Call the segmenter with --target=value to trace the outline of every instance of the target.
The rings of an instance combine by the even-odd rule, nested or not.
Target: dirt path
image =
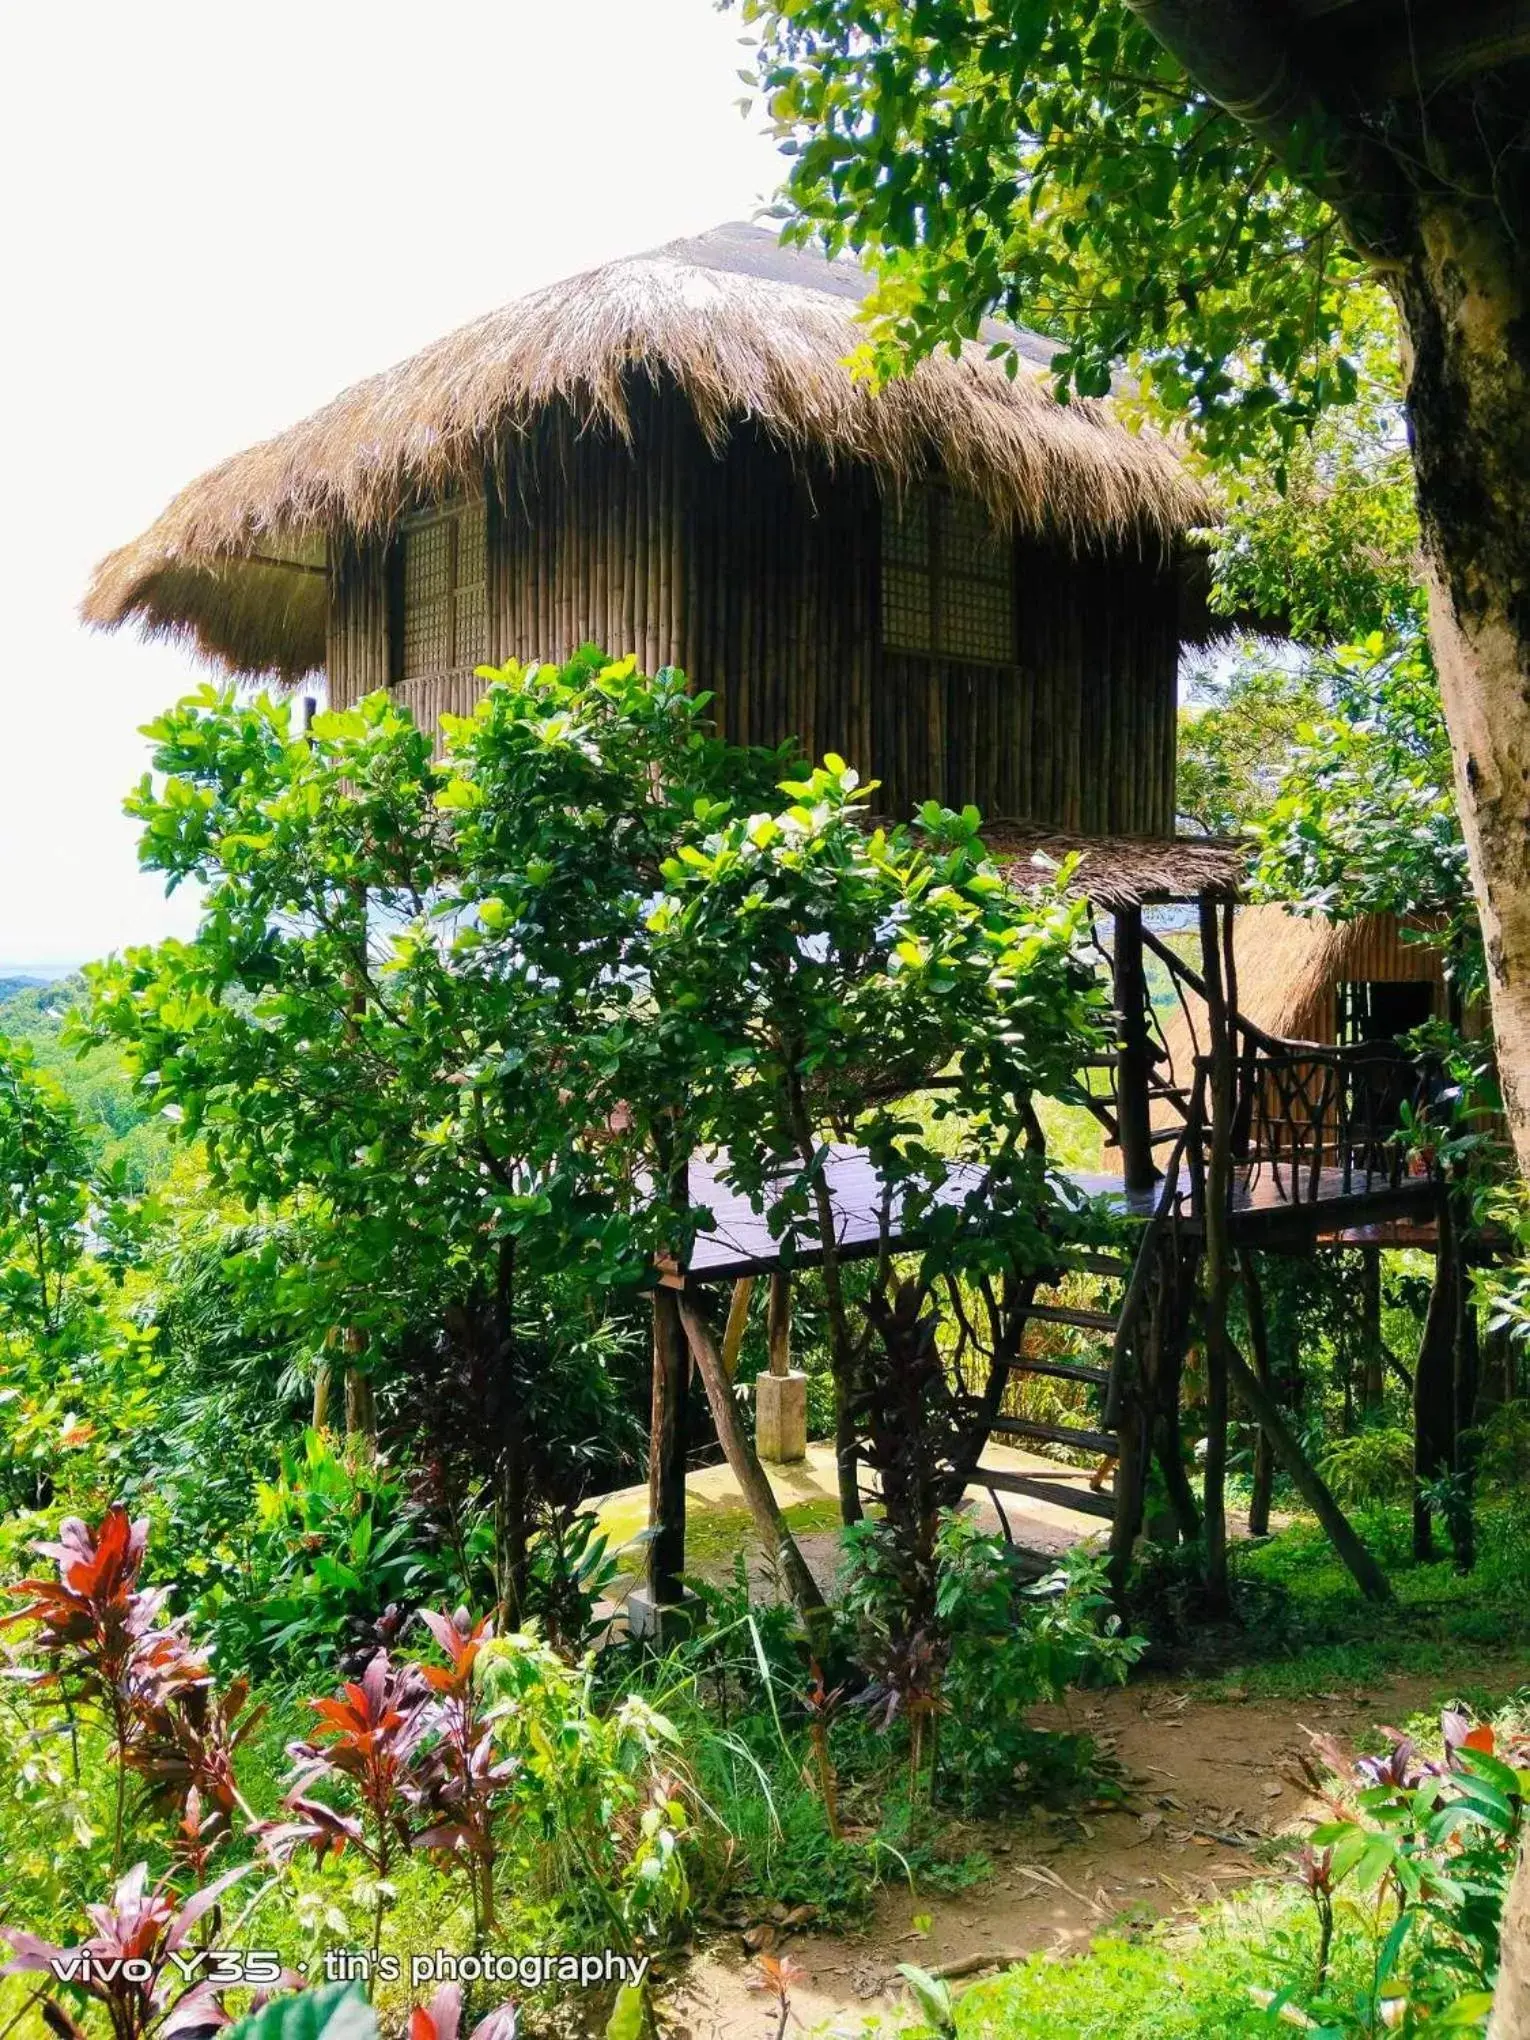
[[[1123,1690],[1073,1695],[1061,1706],[1036,1710],[1037,1725],[1087,1732],[1120,1764],[1130,1789],[1127,1807],[973,1830],[972,1846],[988,1850],[996,1870],[990,1882],[957,1897],[913,1895],[905,1888],[883,1892],[865,1929],[842,1935],[796,1932],[775,1943],[808,1973],[793,1995],[794,2009],[808,2031],[830,2020],[836,2033],[856,2034],[862,2014],[891,2012],[902,2000],[896,1964],[940,1965],[977,1953],[1080,1949],[1103,1930],[1194,1907],[1267,1871],[1279,1858],[1282,1837],[1297,1835],[1319,1811],[1286,1776],[1308,1741],[1303,1728],[1329,1730],[1348,1740],[1451,1698],[1450,1678],[1437,1675],[1392,1678],[1364,1692],[1318,1693],[1296,1701],[1210,1701],[1169,1680],[1142,1680]],[[704,1950],[674,2001],[677,2040],[738,2040],[774,2029],[762,1998],[748,1989],[754,1967],[737,1934]],[[1527,1675],[1524,1664],[1501,1666],[1506,1692]]]

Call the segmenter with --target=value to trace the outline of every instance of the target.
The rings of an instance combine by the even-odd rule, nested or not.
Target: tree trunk
[[[1486,2040],[1530,2040],[1530,1838],[1522,1847],[1518,1865],[1506,1899],[1501,1931],[1501,1963]]]
[[[682,1294],[677,1298],[680,1321],[703,1382],[719,1440],[769,1558],[778,1565],[816,1651],[821,1654],[829,1639],[831,1619],[822,1595],[784,1519],[752,1442],[740,1421],[737,1404],[723,1370],[722,1357],[710,1329],[693,1300]]]
[[[1485,942],[1496,1049],[1508,1123],[1522,1174],[1530,1176],[1530,258],[1495,205],[1446,196],[1419,201],[1416,251],[1391,282],[1406,333],[1407,402],[1429,583],[1431,635],[1452,743],[1459,803]]]

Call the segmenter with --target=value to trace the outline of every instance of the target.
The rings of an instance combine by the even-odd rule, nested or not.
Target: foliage
[[[1262,819],[1289,773],[1291,745],[1299,729],[1320,714],[1321,697],[1310,671],[1275,662],[1258,649],[1244,645],[1226,677],[1202,674],[1191,680],[1188,704],[1180,709],[1176,794],[1179,815],[1211,835],[1238,835]]]
[[[11,1508],[45,1508],[54,1496],[58,1473],[78,1454],[94,1466],[143,1413],[150,1385],[141,1361],[145,1340],[117,1306],[114,1286],[135,1256],[146,1213],[127,1199],[122,1169],[97,1170],[75,1109],[58,1084],[38,1066],[29,1048],[0,1036],[0,1419],[0,1499]]]
[[[451,1552],[434,1548],[401,1477],[361,1440],[341,1442],[308,1428],[298,1442],[282,1446],[275,1480],[257,1484],[254,1499],[256,1526],[247,1558],[247,1574],[234,1591],[218,1585],[203,1595],[198,1608],[228,1650],[257,1667],[327,1658],[370,1658],[382,1619],[395,1636],[408,1616],[426,1599],[472,1583],[452,1580]]]
[[[1417,637],[1390,643],[1375,635],[1361,644],[1339,649],[1318,669],[1332,709],[1302,732],[1285,790],[1261,826],[1260,884],[1270,896],[1293,899],[1341,918],[1369,912],[1444,916],[1454,936],[1464,936],[1472,911],[1466,855],[1454,802],[1450,747],[1428,650]]]
[[[1410,1495],[1413,1476],[1413,1439],[1409,1432],[1390,1426],[1370,1426],[1349,1437],[1336,1439],[1326,1448],[1319,1465],[1324,1478],[1340,1500],[1354,1503],[1391,1502]]]
[[[251,1867],[238,1867],[182,1901],[167,1878],[150,1887],[147,1864],[139,1863],[119,1880],[109,1904],[91,1909],[96,1933],[76,1950],[56,1946],[18,1928],[0,1928],[14,1953],[6,1973],[39,1973],[56,1978],[55,1964],[85,1956],[75,1988],[104,2007],[114,2040],[143,2040],[146,2035],[215,2029],[230,2023],[216,1985],[207,1979],[188,1981],[186,1965],[176,1960],[197,1921],[212,1913],[225,1891]],[[50,2027],[67,2040],[83,2040],[83,2030],[55,2002],[50,2002]]]
[[[901,1214],[928,1233],[927,1265],[1004,1265],[1037,1250],[1043,1201],[1036,1168],[1017,1146],[1035,1091],[1066,1089],[1100,1012],[1098,991],[1071,954],[1082,911],[1057,889],[1020,901],[985,860],[975,811],[922,810],[917,831],[867,829],[867,791],[840,759],[784,781],[785,756],[736,750],[709,736],[680,674],[647,678],[588,649],[565,668],[503,668],[470,718],[448,719],[445,760],[387,696],[315,720],[305,741],[292,741],[283,709],[203,692],[154,726],[156,771],[132,800],[148,864],[206,888],[197,941],[134,952],[93,972],[95,1037],[120,1041],[137,1078],[204,1142],[215,1181],[257,1211],[302,1199],[301,1254],[281,1276],[288,1309],[342,1341],[349,1365],[425,1389],[416,1431],[476,1448],[431,1451],[453,1524],[471,1504],[492,1512],[500,1608],[525,1618],[537,1509],[577,1507],[567,1475],[589,1456],[579,1384],[608,1360],[607,1326],[703,1219],[684,1182],[689,1154],[722,1152],[730,1184],[769,1209],[788,1255],[806,1237],[820,1245],[843,1429],[858,1346],[837,1281],[836,1235],[823,1176],[830,1134],[854,1133],[870,1150]],[[895,1099],[935,1070],[947,1073],[939,1112],[961,1116],[971,1174],[955,1199],[951,1164]],[[474,1412],[466,1426],[443,1420],[453,1397]]]
[[[1386,323],[1379,292],[1345,244],[1345,228],[1303,182],[1324,176],[1323,137],[1300,133],[1283,163],[1193,84],[1129,8],[1116,4],[908,8],[883,0],[747,0],[742,12],[761,36],[757,81],[792,162],[786,196],[795,230],[866,250],[879,271],[877,369],[977,332],[987,313],[1057,337],[1053,373],[1084,395],[1104,395],[1123,356],[1155,403],[1183,418],[1215,458],[1292,445],[1328,407],[1354,400],[1367,333]]]
[[[1029,1710],[1040,1700],[1059,1698],[1067,1686],[1122,1680],[1144,1648],[1143,1639],[1125,1632],[1113,1605],[1101,1558],[1076,1547],[1052,1573],[1034,1584],[1022,1583],[1012,1546],[980,1531],[969,1516],[953,1514],[940,1527],[938,1613],[951,1639],[942,1695],[946,1713],[941,1745],[942,1790],[966,1812],[984,1811],[1005,1795],[1030,1790],[1056,1761],[1055,1740],[1030,1724]]]
[[[1313,1897],[1322,1929],[1311,1994],[1297,1985],[1282,1992],[1335,2034],[1372,2034],[1386,2027],[1417,2031],[1435,2021],[1470,2026],[1487,2016],[1496,1972],[1503,1901],[1516,1862],[1530,1771],[1530,1745],[1511,1737],[1500,1754],[1493,1727],[1449,1710],[1443,1718],[1443,1759],[1431,1761],[1394,1730],[1386,1754],[1349,1761],[1330,1737],[1314,1738],[1316,1754],[1347,1782],[1334,1819],[1318,1825],[1302,1855],[1301,1881]],[[1372,1973],[1357,1990],[1333,1989],[1328,1963],[1335,1909],[1342,1902],[1362,1913],[1379,1950]]]
[[[1215,542],[1212,608],[1230,619],[1272,620],[1299,645],[1323,647],[1360,641],[1375,633],[1410,638],[1421,635],[1425,622],[1414,485],[1401,405],[1397,335],[1389,307],[1374,304],[1375,324],[1356,336],[1358,384],[1352,404],[1323,412],[1307,437],[1290,444],[1277,464],[1256,463],[1224,479],[1225,511]]]

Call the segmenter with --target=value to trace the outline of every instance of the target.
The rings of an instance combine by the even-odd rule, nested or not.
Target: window
[[[405,680],[478,666],[488,657],[486,581],[486,505],[480,500],[406,521],[402,531],[399,571],[399,642],[398,677]]]
[[[886,503],[882,520],[882,637],[888,649],[985,662],[1010,663],[1015,659],[1015,601],[1013,548],[1008,536],[994,528],[982,504],[933,485],[911,491],[902,503]]]
[[[1337,1041],[1344,1046],[1391,1041],[1430,1021],[1435,1007],[1435,987],[1430,980],[1341,981],[1336,988],[1337,1012]]]

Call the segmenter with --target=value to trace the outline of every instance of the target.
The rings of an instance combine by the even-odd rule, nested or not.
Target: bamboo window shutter
[[[941,487],[929,486],[913,490],[901,504],[886,504],[882,522],[882,636],[888,649],[980,662],[1008,664],[1015,660],[1016,617],[1013,546],[1008,536],[994,529],[982,504]]]
[[[402,633],[400,679],[408,680],[462,670],[471,671],[487,659],[486,542],[486,506],[481,499],[444,512],[433,513],[405,525],[402,536],[401,583]]]

